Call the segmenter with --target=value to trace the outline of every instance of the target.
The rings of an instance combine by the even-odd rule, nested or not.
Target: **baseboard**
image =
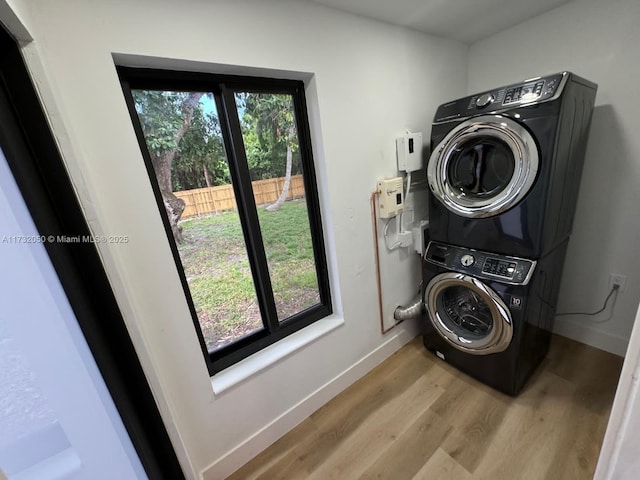
[[[384,343],[298,403],[221,457],[201,473],[203,480],[215,480],[225,478],[307,418],[314,412],[334,397],[374,368],[416,336],[417,330],[411,321],[406,323],[389,337]]]
[[[624,337],[610,334],[597,329],[587,321],[581,322],[578,320],[560,319],[556,319],[553,331],[555,333],[594,347],[620,356],[625,356],[629,339]]]

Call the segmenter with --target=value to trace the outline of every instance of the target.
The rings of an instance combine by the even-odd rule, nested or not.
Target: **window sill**
[[[265,369],[299,349],[332,331],[344,323],[343,317],[330,316],[330,317],[320,320],[264,349],[214,375],[211,379],[214,394],[218,395],[243,381],[253,375]]]

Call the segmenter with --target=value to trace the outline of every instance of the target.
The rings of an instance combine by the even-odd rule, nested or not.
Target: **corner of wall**
[[[586,320],[581,320],[579,316],[577,320],[572,320],[561,318],[555,319],[554,333],[600,349],[616,355],[624,357],[627,350],[629,340],[624,337],[605,332],[596,328]]]

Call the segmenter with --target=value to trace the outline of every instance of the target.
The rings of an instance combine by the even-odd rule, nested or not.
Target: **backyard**
[[[275,322],[281,322],[319,303],[320,299],[303,176],[302,158],[294,106],[294,96],[287,85],[283,92],[252,92],[239,89],[226,99],[213,92],[198,89],[185,91],[146,89],[131,89],[140,126],[144,135],[148,160],[154,171],[173,237],[177,245],[192,299],[207,348],[212,352],[264,327],[269,333],[279,330]],[[259,246],[261,237],[267,261],[268,273],[260,263],[261,255],[247,252],[235,198],[237,181],[251,183],[251,189],[240,190],[243,202],[256,202],[259,226],[249,223],[247,235]],[[241,136],[229,144],[222,135],[229,120],[221,121],[216,107],[223,102],[229,110],[222,112],[223,120],[232,109],[240,120]],[[264,302],[275,306],[275,313],[270,307],[261,312],[253,277],[264,278],[268,274],[272,289],[262,288],[259,293]],[[251,271],[249,258],[255,259],[256,272]],[[239,172],[241,179],[232,179],[231,171]],[[236,152],[227,157],[227,151],[239,148],[241,155]]]
[[[239,218],[237,211],[229,211],[217,215],[181,220],[184,241],[179,246],[180,255],[205,341],[209,350],[219,348],[257,329],[262,328],[262,322]],[[258,215],[266,253],[279,322],[319,302],[317,280],[307,212],[306,202],[303,198],[285,202],[279,210],[270,212],[258,206]]]

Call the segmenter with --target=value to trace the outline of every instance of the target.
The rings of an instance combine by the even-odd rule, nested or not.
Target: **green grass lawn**
[[[237,212],[226,212],[219,215],[182,220],[184,242],[178,246],[184,269],[206,343],[209,348],[219,347],[262,326],[262,322],[249,265],[241,227]],[[278,211],[270,212],[259,206],[258,213],[278,315],[280,321],[319,302],[318,288],[305,199],[286,202]]]

